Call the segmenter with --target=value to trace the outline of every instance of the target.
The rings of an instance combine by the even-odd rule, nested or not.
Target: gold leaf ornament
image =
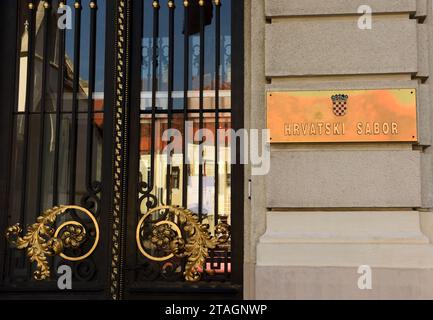
[[[36,263],[37,270],[33,273],[36,280],[44,280],[49,278],[51,274],[47,257],[59,255],[64,259],[71,261],[76,261],[83,260],[92,254],[99,242],[99,227],[97,221],[88,210],[77,206],[59,206],[45,211],[42,215],[37,218],[37,222],[29,226],[25,235],[21,237],[22,229],[20,225],[16,224],[8,228],[6,232],[6,237],[11,245],[17,249],[25,249],[28,257],[30,261]],[[84,255],[80,257],[69,257],[62,253],[65,247],[77,248],[83,243],[86,238],[86,233],[85,229],[80,223],[73,221],[69,221],[64,223],[55,230],[53,226],[57,218],[69,210],[74,210],[79,211],[87,215],[95,226],[96,234],[94,243],[91,249]],[[63,232],[61,236],[58,236]]]
[[[138,248],[143,255],[151,260],[160,262],[168,260],[175,256],[181,258],[187,258],[184,275],[186,281],[191,282],[197,282],[201,280],[202,273],[205,267],[206,260],[209,256],[209,250],[217,248],[218,240],[209,234],[209,226],[200,222],[198,216],[190,210],[179,207],[167,206],[163,206],[151,210],[144,215],[138,224],[136,232],[136,239]],[[165,257],[155,257],[149,254],[144,248],[142,244],[142,235],[141,230],[145,223],[147,218],[160,211],[168,211],[172,216],[171,220],[177,221],[177,225],[170,220],[157,222],[157,228],[153,228],[151,237],[152,243],[160,249],[170,248],[170,254]],[[183,238],[179,226],[182,226],[185,235]],[[169,236],[169,226],[174,232]],[[171,239],[170,243],[167,247],[167,239]]]

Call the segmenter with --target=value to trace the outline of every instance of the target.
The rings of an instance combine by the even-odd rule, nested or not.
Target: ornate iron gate
[[[243,100],[242,1],[181,0],[171,1],[92,0],[60,1],[23,0],[11,5],[10,12],[17,12],[15,88],[9,98],[11,109],[4,122],[10,139],[10,158],[5,162],[7,195],[2,204],[2,224],[8,226],[7,239],[17,250],[0,247],[4,253],[1,292],[9,298],[13,292],[22,295],[33,291],[45,292],[46,296],[64,297],[159,298],[179,298],[179,293],[188,293],[183,297],[242,298],[243,243],[243,167],[231,162],[232,142],[220,129],[239,129],[243,123]],[[69,265],[73,272],[73,290],[58,293],[56,270],[62,265]],[[69,13],[73,22],[70,30],[66,18]],[[209,136],[197,136],[205,128]],[[24,233],[23,225],[31,225]],[[170,154],[163,151],[172,146]]]

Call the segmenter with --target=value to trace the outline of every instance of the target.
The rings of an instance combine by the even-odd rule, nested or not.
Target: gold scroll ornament
[[[222,244],[228,241],[230,231],[228,227],[217,226],[217,238],[211,236],[208,230],[209,226],[200,222],[198,216],[191,211],[180,207],[164,206],[149,210],[140,220],[137,226],[136,233],[136,239],[137,247],[144,257],[152,261],[161,262],[169,260],[175,257],[183,258],[187,258],[187,262],[184,274],[186,282],[195,282],[200,281],[202,274],[200,270],[204,270],[206,260],[209,256],[209,249],[215,249],[218,244]],[[143,245],[144,237],[142,230],[148,218],[161,211],[167,211],[167,219],[154,224],[150,236],[150,242],[156,247],[167,254],[161,257],[154,256],[145,249]],[[181,228],[178,226],[182,226],[185,236],[183,238]]]
[[[17,224],[8,228],[6,233],[6,237],[11,244],[18,249],[26,249],[28,258],[37,265],[37,269],[34,273],[35,280],[44,280],[49,278],[51,274],[47,257],[58,255],[62,258],[69,261],[81,261],[86,259],[94,252],[98,245],[100,233],[98,223],[90,211],[84,208],[77,206],[59,206],[45,211],[42,215],[37,218],[37,222],[27,227],[27,232],[23,237],[19,236],[22,231],[21,225]],[[63,253],[63,248],[79,248],[87,238],[87,233],[86,229],[81,223],[74,221],[68,221],[62,224],[55,230],[53,226],[58,217],[70,210],[76,210],[86,215],[91,221],[95,229],[95,239],[93,244],[89,251],[83,255],[78,257],[72,257],[68,256]]]
[[[383,89],[379,90],[345,90],[323,91],[291,91],[267,92],[267,126],[270,130],[271,138],[271,143],[310,143],[345,142],[417,142],[418,138],[417,125],[417,108],[416,89]]]

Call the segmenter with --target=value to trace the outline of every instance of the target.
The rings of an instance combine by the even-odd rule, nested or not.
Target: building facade
[[[251,107],[249,122],[251,127],[266,127],[263,117],[266,99],[263,93],[269,90],[332,90],[398,88],[416,88],[418,92],[417,102],[419,138],[417,143],[302,144],[296,145],[273,146],[271,154],[271,173],[265,178],[253,178],[254,196],[250,205],[249,234],[251,245],[246,263],[248,272],[255,279],[248,295],[257,298],[331,298],[404,299],[431,298],[431,161],[431,84],[428,76],[431,71],[431,17],[432,3],[427,1],[278,1],[256,1],[245,16],[247,21],[246,54],[246,105]],[[371,266],[373,274],[373,290],[359,290],[357,270],[362,265]],[[359,28],[359,8],[367,4],[373,12],[371,30]]]
[[[154,299],[173,298],[252,299],[433,299],[433,185],[432,130],[433,4],[428,0],[308,0],[134,1],[130,0],[68,1],[6,1],[7,46],[1,49],[4,71],[2,76],[1,140],[6,150],[1,157],[1,227],[8,235],[0,241],[0,297],[9,299],[30,297],[36,291],[43,298]],[[269,172],[257,175],[255,160],[241,161],[245,145],[252,149],[251,131],[270,129],[271,138],[259,152],[269,154]],[[63,266],[71,268],[72,290],[59,290],[58,281]],[[283,97],[276,110],[283,112],[273,119],[271,110],[278,95]],[[350,116],[357,122],[354,138],[348,136]],[[285,130],[277,142],[275,131],[280,120]],[[328,130],[322,116],[340,125]],[[221,130],[236,129],[238,140]],[[311,113],[316,122],[302,123]],[[247,138],[238,132],[245,128]],[[407,127],[410,137],[402,136]]]

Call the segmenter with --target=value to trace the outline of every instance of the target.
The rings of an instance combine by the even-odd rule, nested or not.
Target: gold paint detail
[[[64,259],[70,261],[81,261],[91,256],[98,246],[100,233],[98,222],[89,210],[78,206],[59,206],[45,211],[42,215],[37,218],[37,222],[27,227],[27,233],[22,237],[20,236],[22,229],[19,223],[8,228],[6,232],[6,237],[11,245],[20,250],[27,249],[27,255],[31,262],[36,262],[38,268],[34,273],[35,280],[44,280],[49,278],[51,274],[47,257],[58,255]],[[79,248],[87,239],[87,233],[86,229],[81,223],[74,221],[69,221],[64,223],[54,230],[53,226],[59,216],[70,210],[78,211],[86,215],[91,221],[95,229],[95,239],[91,248],[86,254],[79,257],[72,257],[66,256],[63,252],[63,248]]]
[[[199,0],[199,6],[204,6],[205,5],[205,1],[203,0]]]
[[[89,7],[92,9],[96,9],[97,7],[96,3],[92,1],[92,2],[89,3]]]
[[[75,2],[74,7],[77,9],[81,9],[81,3],[79,2]]]
[[[34,9],[34,4],[33,3],[29,3],[28,6],[29,9],[32,10]]]
[[[43,6],[44,6],[45,9],[49,9],[50,7],[50,5],[48,1],[45,1]]]
[[[122,218],[122,207],[126,193],[122,180],[122,172],[126,171],[123,165],[124,135],[124,130],[127,112],[126,108],[127,102],[124,97],[128,97],[128,90],[127,75],[124,70],[128,70],[129,62],[127,52],[127,46],[126,42],[128,38],[127,28],[129,27],[127,21],[129,14],[130,1],[119,0],[117,8],[115,23],[116,27],[116,38],[115,43],[116,53],[115,58],[116,58],[114,71],[116,88],[115,99],[114,122],[114,146],[113,173],[114,177],[113,192],[113,199],[111,250],[111,278],[110,293],[113,300],[119,300],[122,296],[122,275],[120,271],[122,267],[123,254],[121,250],[123,233]]]
[[[410,89],[381,89],[359,90],[299,91],[267,92],[267,128],[270,129],[271,143],[289,143],[378,142],[401,142],[416,143],[418,139],[417,112],[417,90]]]
[[[215,236],[217,237],[219,245],[223,245],[228,243],[231,237],[231,227],[227,222],[223,221],[220,221],[215,228]]]
[[[168,0],[168,7],[171,9],[175,8],[174,1],[170,0],[169,2]]]
[[[184,7],[188,7],[189,6],[189,2],[190,1],[186,0],[183,2]]]
[[[184,275],[186,281],[191,282],[197,282],[201,279],[206,260],[209,256],[209,249],[215,249],[219,243],[223,243],[230,238],[226,236],[217,239],[211,236],[209,232],[209,226],[199,222],[198,216],[191,211],[183,208],[170,206],[163,206],[151,210],[144,215],[140,220],[137,226],[136,233],[136,240],[137,246],[142,255],[150,260],[160,262],[168,260],[174,257],[185,258],[187,259]],[[143,243],[146,239],[142,231],[148,218],[161,211],[167,211],[167,219],[157,223],[153,226],[149,240],[159,250],[168,254],[162,257],[155,257],[144,249]]]

